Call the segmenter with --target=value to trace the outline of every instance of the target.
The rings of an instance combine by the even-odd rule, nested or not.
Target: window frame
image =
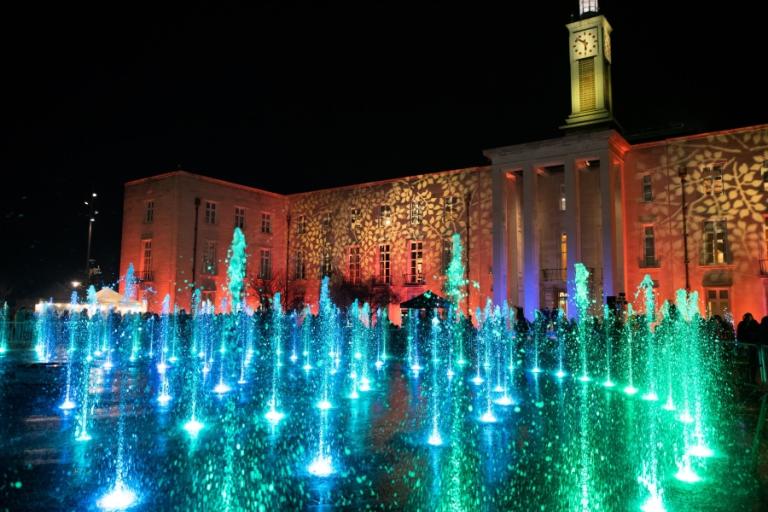
[[[702,242],[700,264],[703,266],[711,266],[726,265],[731,263],[730,249],[728,239],[728,224],[726,220],[722,219],[704,221],[702,225]],[[722,244],[722,251],[717,250],[720,244]],[[722,253],[722,261],[718,256]],[[712,229],[707,228],[711,225]]]
[[[210,276],[214,276],[218,275],[218,240],[206,240],[205,247],[202,257],[202,267],[201,274]]]
[[[260,233],[265,234],[272,234],[272,216],[271,212],[265,211],[261,211]]]
[[[388,285],[392,285],[392,244],[388,242],[384,242],[379,244],[378,278],[380,283]]]
[[[246,215],[246,208],[239,206],[234,206],[234,227],[238,227],[242,230],[245,230]],[[238,223],[238,218],[240,219],[240,223]],[[239,217],[238,213],[242,213]]]
[[[153,199],[145,200],[144,224],[154,224],[154,218],[155,200]]]
[[[272,279],[272,248],[260,248],[260,254],[259,279],[266,280]]]
[[[406,277],[407,284],[416,285],[425,283],[425,261],[424,240],[408,240],[408,273]],[[417,254],[420,256],[415,256]]]
[[[654,198],[653,189],[653,180],[651,174],[644,174],[642,177],[641,187],[642,197],[642,201],[647,203],[652,202]]]
[[[214,201],[206,200],[205,201],[204,218],[205,224],[210,225],[217,225],[217,209],[218,203]]]
[[[348,269],[347,279],[350,283],[359,284],[362,279],[362,259],[359,245],[350,245],[347,250],[348,258],[348,262],[347,271]],[[353,271],[353,262],[355,266]]]

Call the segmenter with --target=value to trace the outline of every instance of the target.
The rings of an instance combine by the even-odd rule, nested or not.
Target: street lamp
[[[90,201],[84,201],[84,204],[89,207],[89,215],[87,247],[85,273],[85,282],[90,284],[90,260],[93,224],[95,221],[95,216],[98,215],[98,210],[95,210],[95,200],[97,197],[97,192],[92,192]]]
[[[684,253],[685,283],[685,288],[687,292],[690,292],[689,272],[689,257],[688,250],[687,227],[687,214],[686,193],[685,189],[687,173],[687,169],[684,165],[679,167],[678,172],[681,182],[682,210],[683,243]]]
[[[79,288],[79,287],[81,284],[81,282],[76,280],[72,280],[74,281],[71,281],[72,288],[75,289]]]

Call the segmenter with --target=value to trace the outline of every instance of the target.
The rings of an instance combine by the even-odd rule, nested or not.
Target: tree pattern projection
[[[687,205],[687,222],[689,261],[692,288],[717,285],[717,279],[737,286],[741,280],[757,284],[758,260],[766,258],[765,224],[768,213],[768,186],[765,182],[768,163],[768,128],[763,126],[704,136],[670,140],[663,144],[655,144],[632,150],[635,172],[626,178],[633,181],[630,190],[638,192],[627,199],[638,204],[637,212],[636,225],[654,225],[656,232],[656,252],[661,261],[661,268],[674,274],[678,284],[684,271],[682,192],[680,169],[685,168],[685,197]],[[704,230],[706,222],[724,222],[726,229],[726,254],[722,261],[714,261],[706,255],[708,250]],[[653,194],[652,201],[642,201],[642,180],[645,175],[651,175]],[[638,229],[628,235],[638,239],[631,242],[639,243],[643,233]],[[754,291],[759,296],[760,290],[756,287]],[[630,261],[630,269],[636,262]]]
[[[490,293],[491,245],[491,175],[489,167],[475,167],[355,186],[324,190],[291,196],[290,201],[289,290],[305,294],[304,301],[315,304],[324,260],[330,263],[331,275],[349,280],[350,247],[359,247],[361,280],[380,279],[380,245],[389,244],[391,286],[404,301],[427,289],[438,291],[442,289],[446,249],[450,248],[450,236],[458,232],[465,242],[467,234],[467,204],[469,208],[471,266],[468,278],[480,289],[471,293],[470,308],[481,304]],[[411,271],[410,244],[413,240],[423,242],[423,286],[406,286],[407,276]],[[305,266],[306,279],[296,279],[298,259]]]

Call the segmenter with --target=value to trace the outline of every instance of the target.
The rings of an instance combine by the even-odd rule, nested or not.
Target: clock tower
[[[598,0],[580,0],[579,19],[566,25],[569,32],[569,53],[571,84],[571,99],[572,111],[563,128],[574,128],[595,125],[604,125],[613,121],[610,71],[611,63],[611,53],[610,34],[612,29],[606,18],[599,14]]]

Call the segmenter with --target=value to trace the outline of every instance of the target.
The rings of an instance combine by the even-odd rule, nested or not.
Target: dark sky
[[[0,296],[36,298],[75,278],[84,266],[88,215],[82,203],[94,188],[99,194],[99,215],[94,234],[94,255],[109,281],[114,279],[119,256],[122,184],[128,180],[181,168],[282,193],[487,163],[480,152],[486,148],[552,136],[569,112],[567,21],[577,10],[577,0],[523,2],[510,0],[505,11],[473,1],[455,7],[443,2],[359,2],[332,7],[322,3],[280,1],[237,4],[187,1],[179,2],[115,2],[39,4],[25,1],[4,10],[0,23],[3,83],[0,228],[3,244],[0,259]],[[707,11],[701,1],[601,1],[601,7],[613,26],[613,77],[615,112],[631,141],[656,130],[702,131],[768,122],[766,92],[766,12],[748,2],[731,1]]]

